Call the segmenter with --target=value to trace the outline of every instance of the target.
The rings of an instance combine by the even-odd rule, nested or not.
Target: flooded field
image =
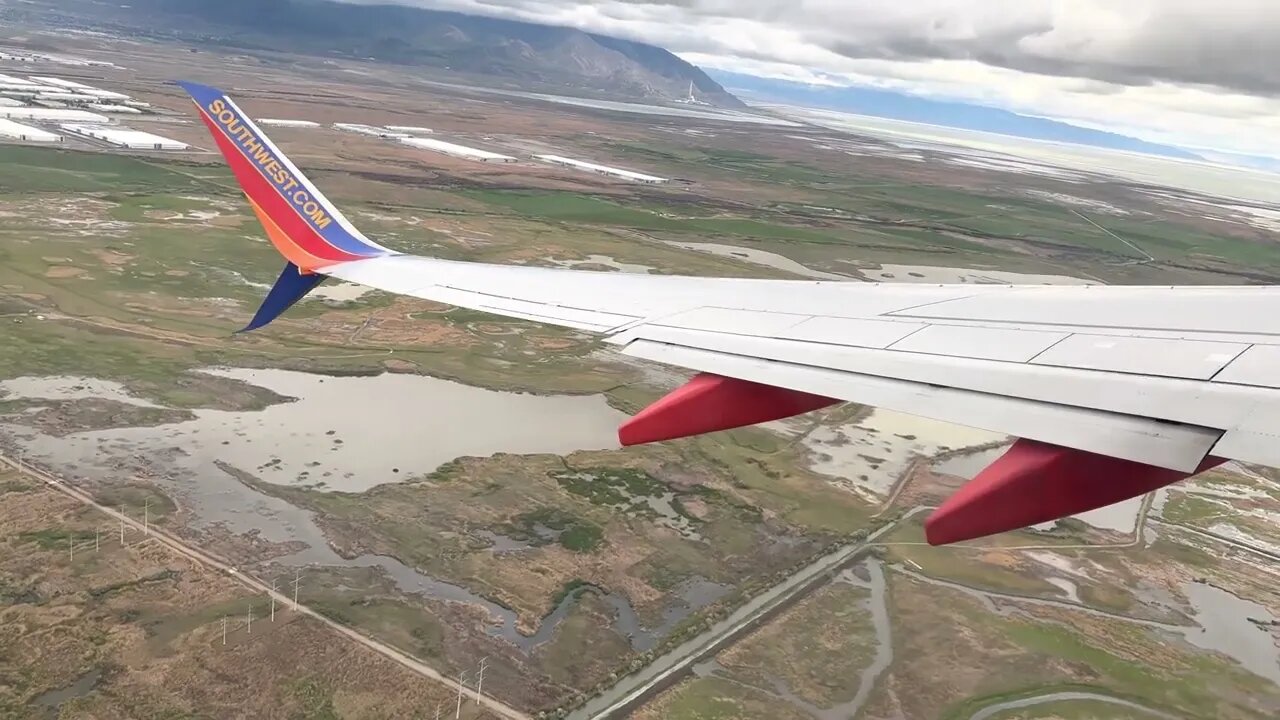
[[[876,409],[865,417],[845,425],[816,427],[806,434],[801,442],[813,453],[812,469],[847,484],[851,489],[873,500],[880,500],[889,494],[900,477],[917,459],[930,457],[946,450],[955,450],[1000,441],[1003,435],[891,411]]]
[[[850,281],[865,280],[875,282],[898,283],[977,284],[1066,285],[1082,285],[1099,284],[1099,281],[1062,275],[1026,273],[986,269],[896,264],[881,264],[878,269],[855,268],[853,260],[838,260],[851,266],[848,275],[813,269],[780,254],[757,249],[725,244],[702,242],[666,241],[670,245],[684,249],[733,258],[819,280]]]
[[[81,432],[56,438],[17,424],[3,426],[28,457],[75,479],[114,481],[145,474],[192,513],[195,529],[220,527],[237,534],[253,534],[268,542],[295,543],[299,549],[274,560],[281,565],[376,569],[402,592],[437,601],[482,607],[489,619],[485,632],[528,653],[550,641],[584,593],[596,593],[614,612],[613,629],[640,652],[650,649],[686,617],[723,597],[731,587],[695,577],[677,586],[657,622],[644,623],[626,597],[587,585],[566,594],[529,636],[518,631],[517,613],[461,586],[430,576],[391,557],[369,554],[346,558],[334,551],[311,512],[253,490],[223,469],[228,466],[280,484],[304,484],[324,490],[360,491],[377,484],[419,476],[456,457],[500,452],[566,454],[575,450],[615,447],[614,429],[624,415],[608,407],[601,396],[541,396],[491,391],[427,377],[387,374],[370,377],[332,377],[280,370],[216,369],[205,372],[265,387],[295,400],[254,412],[197,411],[195,420],[158,426]],[[155,407],[113,382],[74,377],[24,378],[0,383],[5,399],[54,400],[107,398],[124,403]],[[671,515],[673,527],[686,520],[670,510],[670,496],[647,499],[661,516]],[[490,532],[495,552],[518,552],[525,544]]]
[[[219,369],[206,372],[256,385],[295,399],[257,412],[197,411],[195,420],[152,428],[132,428],[72,434],[58,439],[33,437],[28,448],[34,454],[90,469],[106,455],[141,455],[173,458],[174,467],[193,472],[221,474],[213,464],[217,460],[279,484],[319,485],[322,489],[356,492],[381,484],[424,474],[459,456],[488,456],[497,452],[562,454],[578,450],[618,447],[614,429],[627,416],[609,407],[602,396],[544,396],[493,391],[444,380],[412,375],[385,374],[369,377],[332,377],[282,370]],[[24,379],[17,385],[23,398],[47,398],[85,381],[52,380],[47,391],[37,379]]]
[[[1084,285],[1097,284],[1096,281],[1061,275],[1024,273],[993,270],[930,266],[889,264],[882,264],[879,270],[861,270],[869,280],[885,282],[956,284],[1013,284],[1036,285]]]
[[[684,249],[735,258],[752,263],[782,270],[806,277],[824,280],[857,280],[853,275],[843,275],[811,269],[804,265],[779,254],[761,250],[717,243],[672,241],[667,241],[667,244]]]

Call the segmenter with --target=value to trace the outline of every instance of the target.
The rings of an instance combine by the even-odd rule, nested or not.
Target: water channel
[[[378,568],[403,592],[434,600],[480,606],[492,618],[486,632],[528,652],[549,640],[584,593],[597,593],[614,612],[613,628],[639,652],[650,649],[684,618],[722,597],[730,588],[694,577],[672,591],[673,598],[654,627],[645,627],[625,596],[586,586],[565,596],[530,637],[518,632],[516,613],[461,586],[427,575],[391,557],[366,555],[347,560],[334,551],[310,512],[253,490],[218,467],[219,461],[280,484],[320,484],[319,489],[358,492],[378,484],[421,475],[456,457],[500,452],[565,454],[575,450],[616,447],[615,427],[625,416],[607,405],[602,396],[544,396],[493,391],[423,376],[385,374],[367,377],[333,377],[281,370],[216,369],[206,372],[264,387],[296,400],[253,412],[198,410],[193,420],[152,427],[122,428],[52,436],[18,424],[0,425],[0,429],[23,450],[26,457],[74,479],[113,481],[132,475],[145,475],[192,514],[194,529],[224,528],[234,534],[252,533],[270,543],[297,543],[302,549],[274,561],[287,566]],[[144,407],[156,407],[115,382],[75,377],[25,377],[0,382],[0,397],[55,400],[102,398]],[[496,552],[520,549],[520,543],[494,535]]]
[[[1181,720],[1177,717],[1131,701],[1100,694],[1081,692],[1056,692],[1043,695],[993,704],[970,716],[969,720],[988,720],[1004,711],[1031,707],[1052,702],[1077,701],[1093,701],[1111,704],[1138,711],[1153,718],[1164,720]]]

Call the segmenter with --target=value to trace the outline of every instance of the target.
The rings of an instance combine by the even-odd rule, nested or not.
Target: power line
[[[488,663],[488,658],[486,655],[481,661],[479,667],[479,671],[476,689],[476,703],[478,707],[481,700],[483,677]]]
[[[465,687],[465,683],[466,671],[460,671],[458,688],[457,703],[455,713],[455,720],[459,720],[461,709],[462,704],[463,690]]]

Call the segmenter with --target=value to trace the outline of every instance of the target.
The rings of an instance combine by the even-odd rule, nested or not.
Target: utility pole
[[[476,703],[478,707],[481,701],[482,686],[484,674],[487,667],[488,656],[481,659],[479,667],[479,671],[476,690]]]
[[[144,504],[144,533],[149,535],[149,506],[151,501],[148,496]]]
[[[455,715],[455,720],[459,720],[463,694],[463,689],[465,686],[465,681],[466,671],[461,671],[460,673],[456,708]]]
[[[221,619],[222,641],[222,645],[226,646],[227,623],[227,619],[225,615]]]
[[[100,548],[100,536],[101,532],[100,528],[95,530],[95,552],[98,552]]]
[[[295,569],[295,577],[293,583],[293,604],[296,611],[299,607],[298,598],[300,579],[300,569]]]
[[[120,507],[120,526],[119,524],[120,541],[121,545],[125,546],[125,518],[126,516],[125,507],[122,503]]]
[[[271,585],[270,597],[271,607],[270,613],[271,615],[271,622],[274,622],[275,609],[276,605],[276,592],[277,580],[273,577]]]
[[[24,476],[24,470],[23,459],[24,451],[20,449],[17,453],[17,469],[18,475],[20,479]]]
[[[250,635],[252,631],[252,604],[250,601],[247,614],[247,631]]]
[[[74,533],[69,533],[69,549],[70,561],[73,562],[74,560]]]

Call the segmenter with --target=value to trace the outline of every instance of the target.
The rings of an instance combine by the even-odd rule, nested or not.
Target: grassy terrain
[[[109,519],[51,490],[0,472],[0,518],[0,677],[0,717],[192,718],[249,715],[256,717],[412,717],[422,708],[450,701],[449,691],[347,641],[317,623],[280,609],[274,623],[268,622],[265,600],[250,597],[240,585],[131,535],[123,548],[113,532],[105,533],[99,551],[93,549],[93,531],[110,525]],[[62,536],[78,537],[80,548],[71,560]],[[248,634],[244,614],[252,603],[259,620]],[[221,618],[230,617],[226,646],[221,643]],[[468,718],[489,717],[468,708]]]
[[[814,268],[846,273],[888,262],[1081,275],[1117,282],[1238,282],[1242,274],[1278,274],[1280,243],[1172,213],[1127,189],[850,156],[769,132],[737,131],[687,139],[640,123],[555,117],[433,98],[432,112],[458,132],[541,138],[606,151],[638,168],[694,181],[660,188],[630,187],[543,167],[480,167],[323,130],[292,135],[290,153],[359,226],[389,247],[443,258],[547,266],[603,255],[665,273],[790,278],[784,271],[671,247],[664,240],[721,242],[778,253]],[[688,580],[725,584],[729,604],[774,581],[829,543],[867,530],[876,509],[806,469],[804,452],[772,432],[750,429],[642,448],[551,456],[461,459],[427,475],[355,494],[270,485],[237,469],[262,503],[286,501],[312,512],[334,550],[349,558],[383,554],[512,610],[528,635],[567,597],[573,601],[557,632],[526,655],[495,635],[494,618],[474,603],[431,601],[374,566],[309,569],[301,597],[326,615],[455,673],[491,658],[486,688],[525,708],[552,708],[637,662],[609,599],[626,599],[646,626],[656,626]],[[235,337],[282,266],[222,164],[198,155],[190,161],[0,145],[0,377],[60,374],[112,379],[167,409],[148,413],[112,404],[0,401],[0,412],[50,434],[172,422],[199,408],[251,412],[285,400],[261,388],[192,371],[219,364],[339,373],[422,373],[492,388],[541,393],[606,393],[611,404],[632,413],[660,395],[639,370],[606,360],[585,334],[377,293],[346,302],[304,300],[266,330]],[[89,679],[87,693],[65,705],[63,715],[183,717],[200,714],[302,717],[425,717],[448,694],[335,640],[315,624],[288,616],[218,644],[218,622],[251,606],[235,587],[144,547],[68,554],[68,543],[116,528],[39,496],[19,479],[0,477],[0,707],[15,717],[43,693]],[[997,616],[966,595],[893,576],[895,662],[872,701],[876,716],[952,717],[1029,689],[1084,686],[1206,718],[1221,699],[1230,719],[1275,696],[1215,657],[1161,645],[1126,626],[1062,616]],[[637,713],[643,718],[801,718],[807,715],[759,688],[765,675],[780,677],[795,694],[823,706],[849,699],[868,656],[865,591],[833,584],[723,655],[730,676],[687,679]],[[1035,543],[1086,573],[1075,581],[1083,603],[1117,612],[1154,614],[1131,589],[1146,581],[1173,594],[1193,574],[1257,598],[1259,579],[1176,530],[1163,528],[1151,547],[1097,553],[1053,548],[1099,539],[1084,532],[1006,535],[981,552],[890,544],[887,559],[937,577],[998,592],[1061,598],[1047,578],[1064,573],[1010,546]],[[97,498],[137,516],[150,499],[151,518],[251,564],[268,555],[250,538],[202,526],[181,503],[138,481],[95,487]],[[352,86],[344,75],[321,108],[258,93],[263,113],[366,112],[403,102],[406,118],[423,112],[417,92]],[[1025,193],[1028,188],[1106,199],[1134,213],[1089,217],[1158,258],[1135,265],[1136,252],[1062,203]],[[1266,499],[1222,505],[1178,495],[1166,507],[1166,519],[1202,527],[1229,511],[1276,510]],[[284,69],[253,65],[234,84],[254,84]],[[886,539],[899,544],[923,541],[914,521]],[[292,577],[292,568],[261,564],[277,577]]]
[[[1098,700],[1060,700],[1036,704],[1026,708],[1006,710],[991,716],[991,720],[1137,720],[1161,717],[1131,707]]]
[[[750,720],[756,718],[769,718],[773,720],[806,720],[810,717],[807,713],[763,692],[725,679],[712,677],[688,680],[669,690],[632,715],[639,720]]]
[[[889,677],[872,701],[870,711],[882,713],[893,706],[912,716],[966,719],[976,710],[1008,696],[1018,697],[1043,688],[1049,692],[1065,684],[1100,688],[1102,693],[1140,699],[1143,704],[1187,718],[1262,718],[1262,709],[1280,699],[1280,689],[1222,659],[1180,649],[1140,626],[1060,610],[1037,612],[1036,619],[992,614],[967,595],[894,575],[891,580],[891,611],[894,624],[895,659]],[[950,679],[946,685],[927,683],[924,679],[942,671]],[[888,694],[889,689],[905,686],[915,688],[915,692]]]
[[[858,689],[862,672],[874,655],[875,636],[867,603],[870,591],[841,583],[833,583],[824,587],[778,618],[717,657],[731,678],[761,688],[772,688],[770,677],[781,679],[790,691],[810,704],[823,708],[852,701]]]

